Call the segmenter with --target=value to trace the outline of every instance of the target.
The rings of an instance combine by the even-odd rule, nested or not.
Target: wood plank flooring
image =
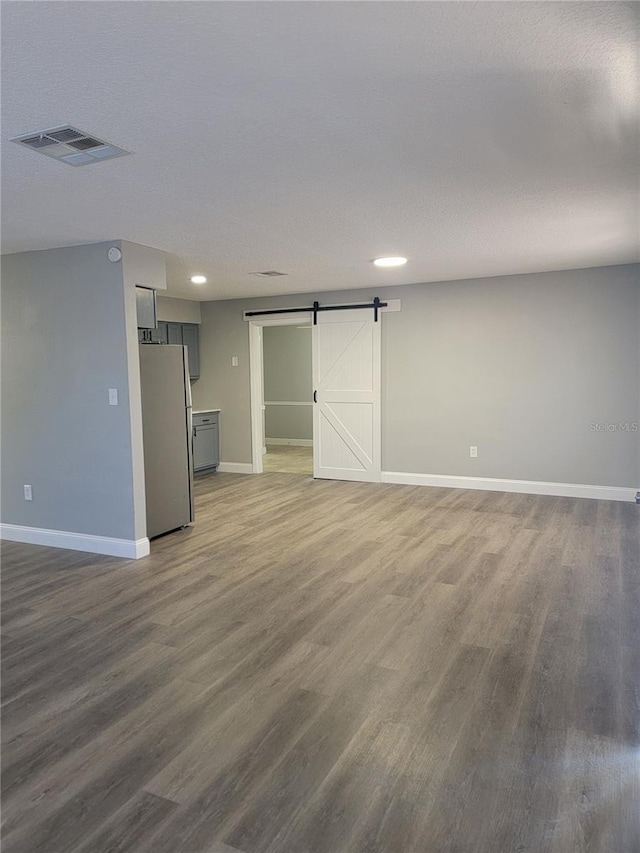
[[[313,447],[308,447],[285,445],[267,445],[267,452],[263,457],[263,472],[305,474],[309,476],[313,476]]]
[[[284,473],[249,476],[221,474],[198,478],[196,526],[154,542],[151,556],[136,562],[10,543],[3,546],[3,852],[8,853],[580,853],[639,853],[640,842],[640,510],[633,504],[412,487],[319,481]]]

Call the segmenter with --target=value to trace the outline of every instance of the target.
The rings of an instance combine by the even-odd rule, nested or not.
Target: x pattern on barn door
[[[377,482],[381,479],[380,424],[380,322],[375,322],[373,311],[356,309],[342,313],[332,312],[318,315],[317,324],[313,328],[313,343],[314,383],[316,402],[314,409],[314,476],[321,478],[355,480]]]

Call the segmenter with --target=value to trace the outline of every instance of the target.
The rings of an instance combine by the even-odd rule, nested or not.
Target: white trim
[[[264,417],[263,386],[263,361],[262,328],[259,323],[249,323],[249,354],[250,376],[250,406],[251,428],[252,473],[263,473],[262,457]]]
[[[131,540],[92,535],[73,532],[37,528],[10,524],[0,524],[0,538],[10,541],[74,550],[125,558],[136,559],[146,556],[150,553],[150,546],[149,539],[145,537],[138,540]]]
[[[244,316],[244,311],[243,318],[244,320],[261,327],[268,327],[290,325],[300,326],[301,319],[300,316],[290,315],[280,315],[260,317],[250,317]],[[307,311],[301,310],[296,314],[302,314],[310,324],[311,322],[311,314]]]
[[[310,401],[265,401],[264,405],[267,406],[312,406],[314,402]]]
[[[224,473],[247,474],[255,473],[252,463],[225,462],[221,462],[217,468],[218,472]]]
[[[380,309],[381,312],[388,313],[392,313],[401,312],[401,299],[390,299],[384,300],[387,302],[387,306]]]
[[[313,447],[313,439],[294,439],[272,438],[266,438],[267,445],[297,446],[308,447]]]
[[[579,484],[487,478],[480,477],[441,475],[395,472],[382,472],[382,482],[398,484],[507,492],[530,494],[573,497],[604,500],[627,501],[634,502],[636,490],[632,488]]]

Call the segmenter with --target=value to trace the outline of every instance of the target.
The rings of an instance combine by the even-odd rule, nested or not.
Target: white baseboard
[[[604,500],[627,501],[634,502],[637,489],[620,487],[517,480],[462,476],[417,474],[398,472],[382,472],[382,482],[387,483],[478,490],[499,491],[540,495],[575,497]]]
[[[295,446],[312,447],[314,442],[310,439],[293,439],[271,438],[266,438],[265,440],[267,445],[286,446]]]
[[[126,558],[137,559],[145,556],[150,553],[149,539],[129,540],[71,532],[37,528],[10,524],[0,524],[0,539],[24,543],[53,547]]]
[[[249,474],[253,473],[253,467],[251,463],[221,462],[218,467],[218,472],[225,473]]]

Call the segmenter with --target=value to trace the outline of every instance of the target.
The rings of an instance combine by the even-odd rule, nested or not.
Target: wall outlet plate
[[[32,490],[32,486],[30,485],[24,485],[24,497],[25,501],[32,501],[33,499]]]
[[[473,446],[470,446],[470,458],[477,458],[478,454],[478,448],[479,447],[471,445]]]

